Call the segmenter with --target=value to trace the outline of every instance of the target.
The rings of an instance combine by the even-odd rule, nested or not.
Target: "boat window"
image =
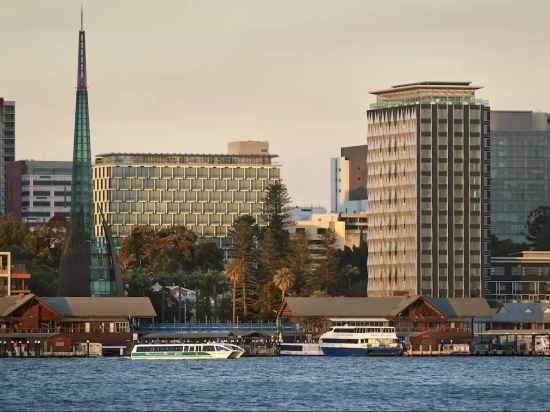
[[[140,346],[137,346],[135,352],[136,352],[140,353],[145,352],[144,347]]]
[[[211,352],[215,351],[214,347],[210,345],[207,345],[203,346],[203,351],[207,352]]]
[[[322,343],[349,343],[356,344],[358,343],[358,339],[352,339],[334,338],[323,338],[322,341]]]

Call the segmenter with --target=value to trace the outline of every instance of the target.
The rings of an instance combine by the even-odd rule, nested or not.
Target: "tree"
[[[236,304],[237,296],[236,296],[238,285],[240,281],[240,276],[241,270],[239,261],[231,260],[227,265],[226,269],[224,273],[226,277],[227,277],[231,284],[232,294],[232,322],[236,324]]]
[[[284,304],[286,293],[294,284],[294,275],[289,268],[284,267],[278,270],[273,277],[273,282],[276,287],[281,291],[281,304]]]
[[[550,207],[546,206],[541,206],[534,210],[529,214],[527,222],[528,232],[527,238],[530,243],[531,248],[534,250],[550,250]]]
[[[291,239],[290,248],[290,252],[288,260],[290,270],[295,274],[295,281],[293,287],[295,293],[300,296],[307,296],[309,293],[307,286],[312,275],[312,260],[308,242],[305,235],[303,233],[299,233]]]
[[[333,284],[337,269],[338,261],[338,254],[334,246],[336,239],[334,231],[329,228],[322,234],[319,251],[319,259],[316,260],[315,279],[315,284],[328,293],[326,294],[331,294]]]
[[[490,255],[493,257],[501,257],[508,256],[513,253],[521,252],[530,248],[529,244],[525,243],[516,243],[509,239],[498,239],[495,235],[491,234],[489,243]]]
[[[238,267],[239,273],[239,280],[243,313],[243,317],[247,318],[249,314],[248,308],[250,302],[254,297],[257,284],[256,280],[257,256],[257,229],[254,218],[249,215],[243,215],[236,220],[230,233],[231,245],[230,255],[234,262],[234,266]]]

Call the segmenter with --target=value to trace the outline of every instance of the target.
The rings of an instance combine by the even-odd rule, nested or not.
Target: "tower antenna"
[[[81,31],[85,30],[83,28],[83,4],[81,4]]]

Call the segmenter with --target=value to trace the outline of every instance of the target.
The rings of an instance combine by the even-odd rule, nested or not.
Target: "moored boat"
[[[226,359],[230,358],[234,351],[222,344],[210,343],[204,344],[136,344],[132,350],[130,357],[132,359],[139,359],[162,360],[166,359],[183,360],[214,359]]]
[[[324,354],[321,350],[319,344],[311,343],[302,343],[298,342],[292,343],[287,343],[283,342],[279,344],[279,356],[323,356]]]
[[[403,354],[403,349],[402,345],[398,340],[394,327],[390,326],[388,321],[384,319],[331,319],[332,323],[331,329],[320,337],[319,343],[321,351],[328,356],[397,356]]]
[[[230,356],[231,359],[238,359],[244,355],[245,351],[244,349],[237,345],[232,344],[228,343],[223,343],[222,345],[228,348],[233,352]]]

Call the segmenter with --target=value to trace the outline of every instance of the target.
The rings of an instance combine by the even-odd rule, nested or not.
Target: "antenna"
[[[81,4],[81,31],[85,30],[83,28],[83,4]]]

